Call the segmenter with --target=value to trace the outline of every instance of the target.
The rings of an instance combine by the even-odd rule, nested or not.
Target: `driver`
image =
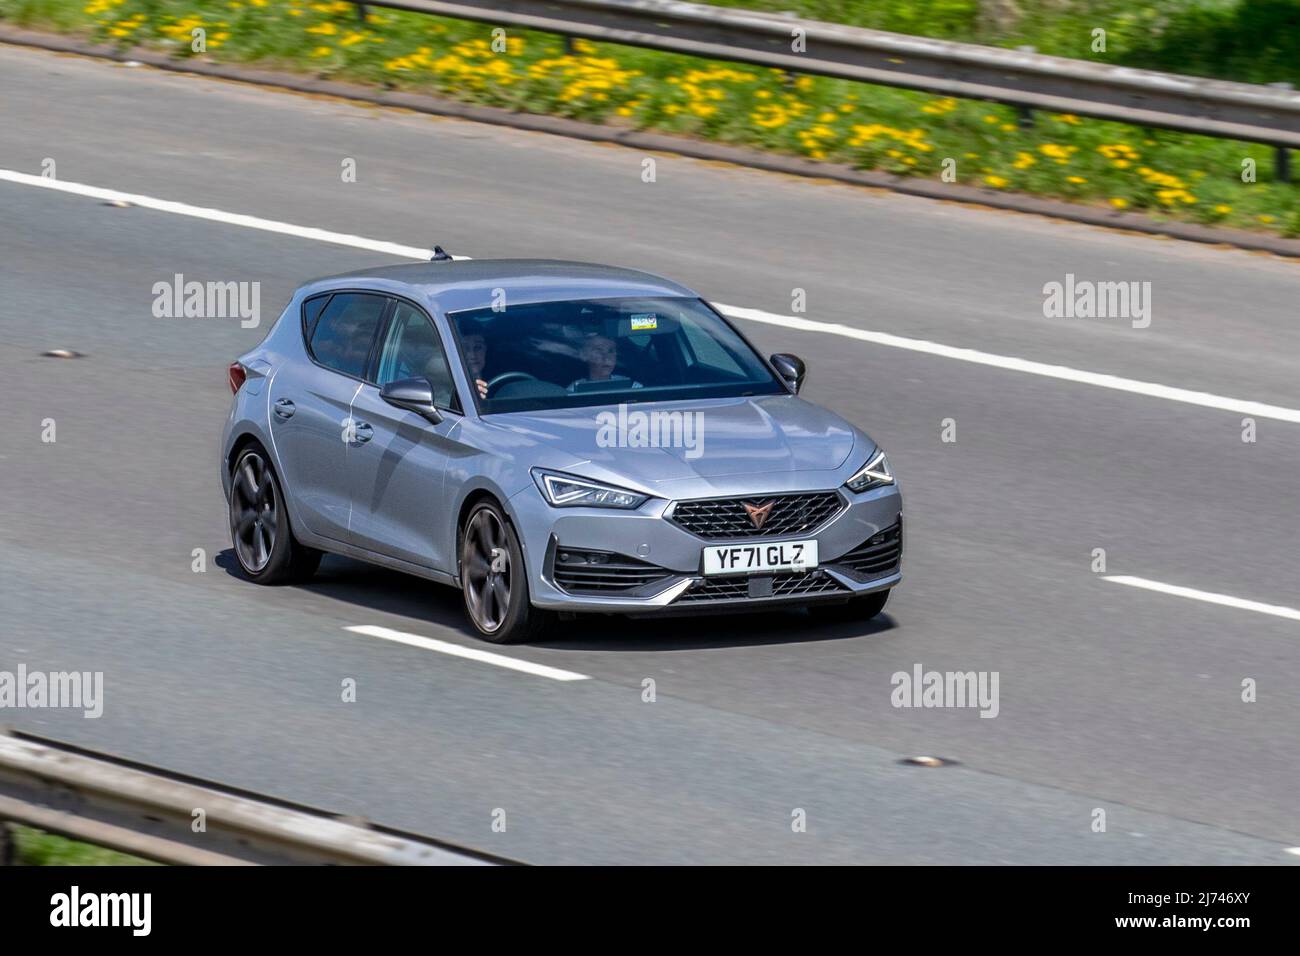
[[[467,331],[462,334],[461,339],[462,350],[468,374],[478,391],[481,398],[487,398],[488,384],[483,377],[486,362],[487,346],[486,339],[483,333],[478,331]]]

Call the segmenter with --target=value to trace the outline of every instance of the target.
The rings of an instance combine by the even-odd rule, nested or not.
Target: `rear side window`
[[[340,293],[332,296],[315,321],[314,328],[309,324],[309,346],[314,358],[321,364],[356,378],[364,378],[368,359],[386,304],[386,298],[378,295],[354,293]]]
[[[306,339],[309,343],[315,331],[321,313],[330,298],[329,293],[307,300],[303,306],[303,326]]]

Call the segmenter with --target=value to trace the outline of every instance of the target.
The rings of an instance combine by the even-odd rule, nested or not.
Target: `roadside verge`
[[[274,71],[196,58],[176,59],[147,47],[123,48],[70,37],[0,25],[0,43],[144,65],[153,68],[299,92],[597,142],[792,175],[885,190],[911,196],[974,205],[1143,234],[1300,258],[1300,240],[1242,230],[1163,220],[1138,214],[1021,194],[861,170],[846,165],[689,138],[456,101],[431,95],[383,89],[288,72]]]

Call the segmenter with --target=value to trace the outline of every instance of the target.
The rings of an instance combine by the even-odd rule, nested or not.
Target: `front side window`
[[[367,362],[387,301],[383,296],[359,293],[340,293],[332,296],[320,314],[310,332],[309,344],[312,355],[322,365],[357,378],[364,378]]]
[[[629,297],[599,300],[577,300],[510,306],[500,311],[489,309],[463,311],[449,316],[469,379],[486,382],[487,397],[478,399],[480,412],[489,413],[640,402],[785,393],[785,389],[751,347],[702,301],[683,297]]]
[[[441,407],[460,410],[445,352],[436,329],[427,315],[420,309],[408,303],[399,301],[389,324],[380,355],[376,384],[382,386],[391,382],[411,378],[426,378],[432,387],[435,404]]]

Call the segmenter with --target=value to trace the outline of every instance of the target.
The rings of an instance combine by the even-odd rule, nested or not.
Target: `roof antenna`
[[[450,261],[454,258],[442,249],[438,244],[433,247],[433,255],[430,261]]]

